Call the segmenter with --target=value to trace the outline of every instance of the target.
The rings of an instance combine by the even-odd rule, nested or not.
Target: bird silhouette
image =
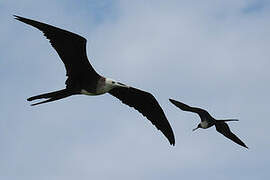
[[[79,35],[44,23],[18,16],[14,15],[15,19],[32,26],[42,31],[58,54],[65,66],[67,79],[65,83],[66,87],[64,89],[31,97],[26,100],[31,101],[45,98],[47,100],[31,104],[36,105],[46,103],[68,97],[72,95],[82,94],[89,95],[100,95],[106,93],[108,93],[122,101],[125,104],[136,109],[155,125],[157,129],[161,131],[168,139],[171,145],[175,145],[175,140],[173,131],[167,119],[163,110],[153,95],[145,91],[123,84],[112,79],[101,76],[94,69],[87,58],[86,47],[86,39]]]
[[[169,99],[171,103],[172,103],[179,108],[184,111],[188,111],[190,112],[197,113],[199,116],[201,120],[201,121],[195,129],[193,129],[193,131],[199,128],[206,129],[211,127],[215,125],[217,131],[241,146],[248,148],[243,141],[240,140],[236,135],[232,133],[229,127],[226,122],[233,121],[238,121],[237,119],[233,119],[217,120],[210,115],[206,110],[200,108],[194,107],[189,106],[181,102],[171,99]]]

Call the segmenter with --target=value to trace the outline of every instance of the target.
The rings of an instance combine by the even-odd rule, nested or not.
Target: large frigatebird
[[[171,145],[175,145],[175,140],[173,131],[164,113],[164,112],[155,98],[152,94],[116,81],[112,79],[103,77],[96,72],[88,60],[86,50],[86,39],[79,35],[47,24],[33,20],[14,15],[16,19],[34,27],[42,31],[58,54],[65,65],[67,79],[65,83],[67,87],[61,90],[34,96],[27,99],[29,101],[45,98],[47,100],[32,104],[33,106],[36,105],[53,101],[68,97],[69,96],[78,94],[93,95],[100,95],[106,93],[108,93],[121,100],[125,104],[131,107],[133,107],[149,119],[156,128],[162,131],[169,141]]]

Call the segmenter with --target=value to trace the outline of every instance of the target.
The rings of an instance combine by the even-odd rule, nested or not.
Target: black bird
[[[171,145],[175,145],[175,140],[173,131],[161,107],[153,95],[149,93],[115,81],[109,78],[106,78],[98,74],[91,65],[88,60],[86,50],[86,39],[81,36],[65,30],[43,23],[29,19],[14,15],[16,19],[34,27],[42,31],[58,54],[65,65],[67,79],[65,83],[67,88],[57,91],[43,94],[31,97],[26,100],[31,101],[44,98],[47,100],[33,104],[36,105],[53,101],[68,97],[68,96],[80,94],[91,95],[100,95],[108,92],[108,93],[121,100],[125,104],[131,107],[133,107],[141,113],[155,125],[157,129],[162,131],[169,141]]]
[[[248,148],[245,144],[245,143],[240,140],[236,135],[231,132],[229,127],[226,123],[226,122],[231,121],[238,121],[237,119],[233,119],[217,120],[210,115],[206,110],[200,108],[194,107],[192,107],[178,101],[171,99],[169,99],[171,103],[172,103],[179,108],[184,111],[189,111],[195,113],[197,113],[200,117],[201,121],[195,129],[193,129],[193,131],[199,128],[201,128],[206,129],[215,125],[217,131],[222,134],[226,137],[230,139],[236,143],[246,148]]]

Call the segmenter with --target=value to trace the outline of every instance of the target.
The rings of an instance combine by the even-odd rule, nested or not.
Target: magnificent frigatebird
[[[169,141],[171,145],[175,145],[175,140],[173,131],[162,109],[157,101],[152,94],[115,81],[109,78],[106,78],[98,74],[91,65],[87,58],[86,47],[86,39],[76,34],[50,25],[29,19],[14,15],[16,19],[34,27],[42,31],[58,54],[65,65],[67,79],[65,83],[67,88],[57,91],[43,94],[31,97],[26,100],[31,101],[44,98],[48,100],[32,104],[33,106],[36,105],[53,101],[68,97],[69,96],[78,94],[93,95],[100,95],[108,92],[108,93],[121,100],[125,104],[131,107],[133,107],[141,113],[155,125],[157,129],[162,131]]]
[[[199,128],[201,128],[206,129],[215,125],[217,131],[222,134],[226,137],[230,139],[236,143],[246,148],[248,148],[245,144],[245,143],[240,140],[236,135],[231,132],[229,127],[226,123],[226,122],[231,121],[237,121],[239,120],[235,119],[217,120],[211,116],[206,110],[200,108],[194,107],[189,106],[181,102],[171,99],[169,99],[171,103],[172,103],[179,108],[184,111],[189,111],[195,113],[197,113],[200,117],[201,121],[195,129],[193,129],[193,131]]]

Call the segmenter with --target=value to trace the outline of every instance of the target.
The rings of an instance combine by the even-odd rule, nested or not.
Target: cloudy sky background
[[[5,180],[64,179],[97,179],[101,180],[112,179],[150,180],[173,179],[242,179],[249,180],[269,178],[270,156],[269,128],[270,56],[270,1],[264,0],[193,0],[171,1],[153,0],[145,1],[105,0],[55,1],[19,0],[21,1],[0,0],[0,83],[0,115],[0,174]],[[74,96],[55,102],[33,107],[25,99],[31,96],[64,88],[65,70],[61,61],[42,33],[35,29],[13,19],[12,14],[20,15],[57,26],[79,34],[88,39],[87,50],[91,63],[99,73],[133,86],[153,93],[163,108],[175,132],[176,146],[170,146],[167,140],[149,121],[136,111],[108,94],[96,97]],[[199,117],[194,114],[181,111],[168,102],[168,98],[174,98],[190,105],[206,108],[215,118],[237,118],[241,121],[230,123],[231,130],[241,138],[251,149],[246,150],[216,132],[215,128],[192,132],[199,122]]]

